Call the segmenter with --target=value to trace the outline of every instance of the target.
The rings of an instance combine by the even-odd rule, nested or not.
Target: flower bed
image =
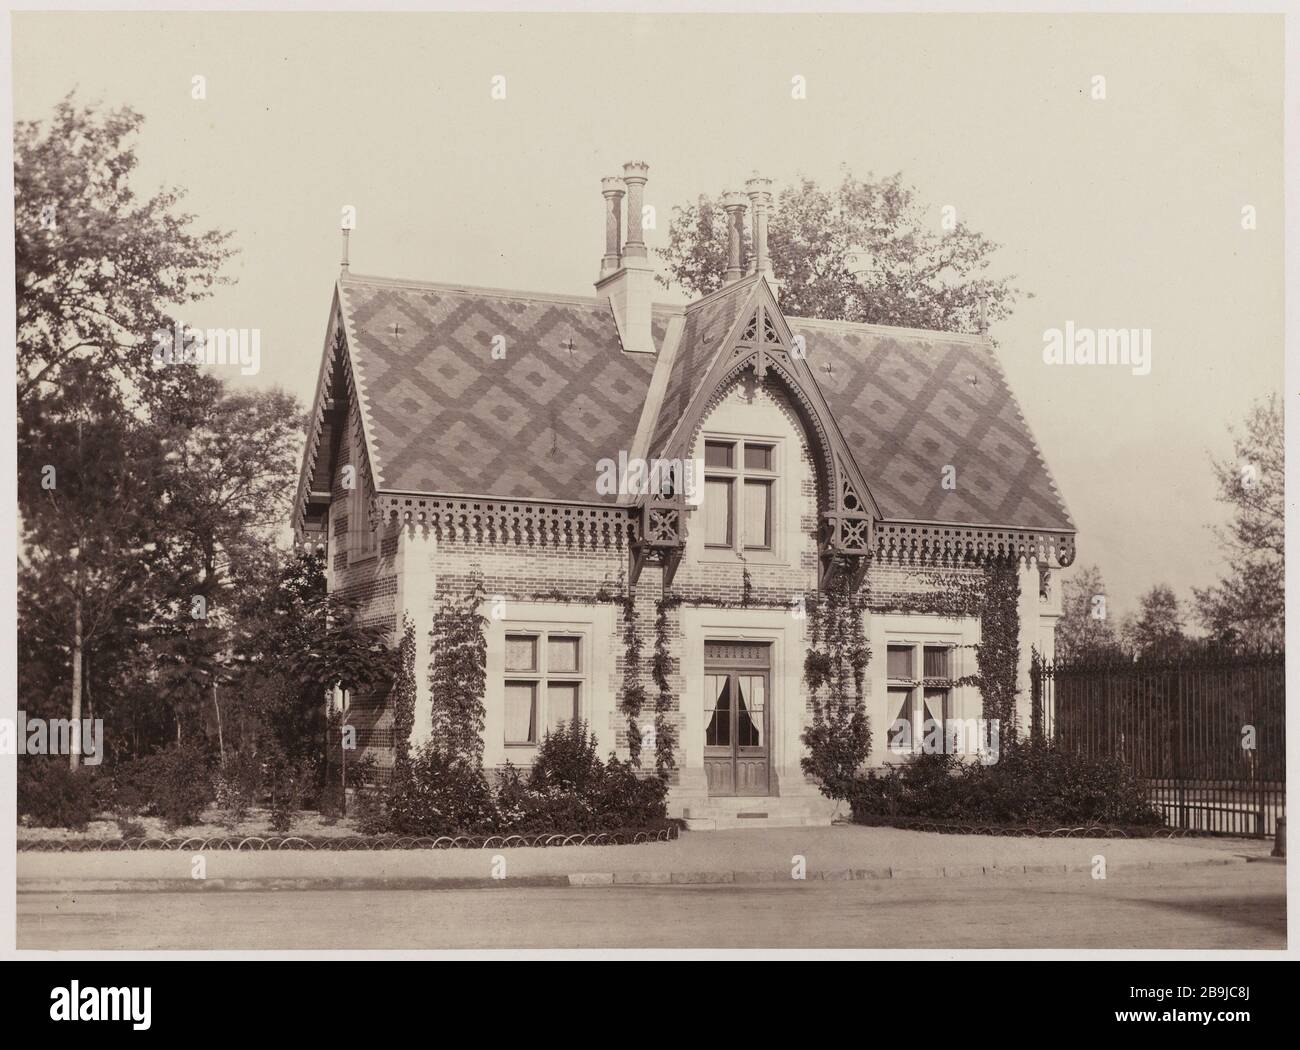
[[[1114,825],[1110,824],[1089,824],[1074,826],[1063,826],[977,823],[964,821],[947,821],[855,812],[853,823],[865,826],[884,827],[948,834],[971,834],[1010,837],[1097,838],[1180,838],[1208,834],[1195,830],[1145,824]]]
[[[949,754],[923,754],[881,773],[874,770],[853,780],[847,791],[855,822],[866,823],[868,818],[928,822],[965,827],[999,827],[1049,829],[1113,827],[1162,829],[1165,821],[1150,803],[1144,786],[1124,764],[1115,759],[1089,757],[1035,741],[1005,747],[995,762],[969,761]]]
[[[426,836],[379,835],[371,836],[201,836],[115,839],[86,837],[19,841],[19,852],[117,852],[144,850],[207,851],[317,850],[324,851],[442,849],[493,849],[628,845],[673,841],[680,835],[678,822],[666,822],[663,826],[593,832],[563,833],[548,832],[480,835]]]

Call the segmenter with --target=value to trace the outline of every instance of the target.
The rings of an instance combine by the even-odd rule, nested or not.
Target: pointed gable
[[[669,459],[689,456],[695,433],[708,411],[742,372],[751,369],[761,379],[771,370],[780,375],[808,431],[821,482],[824,508],[834,513],[844,508],[859,514],[875,510],[868,484],[845,442],[805,360],[781,314],[769,285],[761,274],[739,281],[688,309],[685,326],[650,449],[652,453]]]

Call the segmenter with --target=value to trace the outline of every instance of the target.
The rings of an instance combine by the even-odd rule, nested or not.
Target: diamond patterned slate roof
[[[677,346],[660,411],[650,442],[650,453],[661,452],[677,423],[685,411],[698,385],[706,376],[715,357],[741,311],[752,298],[753,281],[745,281],[733,285],[716,296],[702,301],[687,308],[682,334]]]
[[[792,332],[805,338],[808,363],[886,519],[930,521],[1075,531],[1075,526],[993,352],[982,340],[966,336],[786,317]],[[955,488],[945,489],[941,483],[945,465],[956,467]]]
[[[632,448],[642,412],[657,410],[648,452],[661,450],[754,289],[752,280],[686,307],[681,334],[660,406],[647,405],[657,355],[623,354],[607,300],[465,288],[346,275],[340,281],[341,303],[379,489],[557,501],[614,502],[595,491],[595,462]],[[804,336],[809,366],[886,520],[921,521],[1074,531],[1075,527],[991,349],[974,337],[787,317],[792,333]],[[681,309],[654,307],[654,344],[661,349],[668,320]],[[945,465],[956,467],[956,488],[940,485]],[[493,336],[504,336],[505,359],[493,358]]]
[[[631,447],[655,363],[655,355],[622,353],[613,314],[605,300],[466,289],[348,276],[339,281],[348,339],[376,461],[378,489],[594,502],[605,499],[596,493],[596,461]],[[652,330],[656,346],[662,343],[668,312],[656,309]],[[493,339],[503,336],[505,357],[493,358]]]

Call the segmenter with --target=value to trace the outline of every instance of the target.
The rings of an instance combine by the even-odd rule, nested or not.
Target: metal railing
[[[1032,669],[1032,734],[1089,756],[1118,758],[1148,785],[1151,800],[1172,828],[1271,838],[1285,811],[1285,715],[1284,654],[1270,652],[1252,654],[1196,655],[1183,660],[1087,663],[1073,662],[1044,663],[1035,656]]]

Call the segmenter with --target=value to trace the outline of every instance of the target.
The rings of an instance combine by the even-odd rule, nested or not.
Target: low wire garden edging
[[[145,850],[212,851],[317,850],[321,851],[539,848],[565,846],[635,845],[676,840],[680,833],[676,824],[667,827],[567,834],[551,832],[445,836],[271,836],[153,837],[124,839],[20,840],[17,845],[19,852],[121,852]]]
[[[1205,833],[1198,830],[1157,825],[1127,825],[1123,826],[1099,824],[1064,827],[1049,827],[1026,825],[1005,825],[935,820],[873,814],[853,816],[852,823],[864,826],[892,827],[904,830],[926,831],[944,834],[970,834],[1009,837],[1094,838],[1172,838],[1195,837]]]

